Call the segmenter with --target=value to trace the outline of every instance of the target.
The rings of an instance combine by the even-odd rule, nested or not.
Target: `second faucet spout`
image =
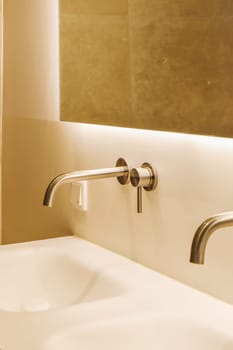
[[[233,212],[223,212],[225,213],[218,214],[208,218],[199,226],[194,236],[192,243],[190,259],[190,262],[198,264],[204,264],[205,252],[206,247],[208,240],[212,233],[218,229],[225,227],[232,226],[233,226]]]

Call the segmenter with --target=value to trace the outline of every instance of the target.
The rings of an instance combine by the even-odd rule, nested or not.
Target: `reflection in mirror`
[[[233,137],[233,100],[232,96],[233,86],[233,60],[233,3],[226,0],[187,1],[121,0],[60,0],[60,64],[61,120],[140,128]]]

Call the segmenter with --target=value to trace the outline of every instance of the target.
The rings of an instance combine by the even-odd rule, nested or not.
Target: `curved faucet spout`
[[[205,253],[206,247],[208,240],[212,233],[218,229],[225,227],[232,226],[233,226],[233,212],[225,212],[206,219],[198,228],[194,236],[192,243],[190,259],[190,262],[198,264],[204,264]]]
[[[127,178],[129,174],[129,170],[127,165],[123,166],[117,166],[113,168],[107,168],[90,170],[82,171],[78,171],[67,173],[62,174],[55,177],[49,184],[47,188],[44,196],[43,205],[50,207],[52,206],[53,198],[56,191],[60,186],[66,183],[70,183],[76,180],[77,181],[88,180],[108,178],[115,177],[122,178]]]

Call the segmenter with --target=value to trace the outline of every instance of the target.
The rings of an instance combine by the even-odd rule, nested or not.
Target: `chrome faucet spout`
[[[119,181],[123,184],[127,182],[129,175],[129,171],[128,166],[121,158],[119,164],[123,164],[122,166],[118,166],[111,168],[95,169],[91,170],[79,171],[61,174],[55,177],[49,184],[47,188],[44,196],[43,205],[46,206],[51,207],[53,202],[53,198],[56,191],[60,186],[64,184],[69,183],[76,181],[88,180],[101,179],[106,178],[117,177]]]
[[[233,226],[233,212],[225,212],[208,218],[199,226],[194,236],[192,243],[191,249],[190,262],[198,264],[204,264],[205,254],[205,252],[208,240],[212,233],[218,229],[225,227],[232,226]]]

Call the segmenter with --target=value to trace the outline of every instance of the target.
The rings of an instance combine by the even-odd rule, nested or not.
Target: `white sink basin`
[[[146,313],[129,318],[104,322],[99,322],[88,326],[70,329],[62,334],[51,339],[44,350],[99,350],[137,350],[148,349],[169,350],[173,349],[186,350],[233,350],[233,338],[192,320],[160,316],[148,316]]]
[[[26,311],[41,311],[68,305],[94,301],[98,299],[108,298],[116,296],[123,292],[121,286],[97,268],[91,267],[82,262],[56,250],[27,248],[12,252],[1,252],[0,259],[0,310],[15,311],[15,312]]]
[[[29,350],[140,350],[148,349],[165,350],[233,350],[233,306],[220,301],[161,274],[146,268],[127,259],[81,239],[73,237],[62,238],[0,247],[0,348],[8,350],[22,349]],[[33,311],[51,310],[49,312],[33,312]]]

